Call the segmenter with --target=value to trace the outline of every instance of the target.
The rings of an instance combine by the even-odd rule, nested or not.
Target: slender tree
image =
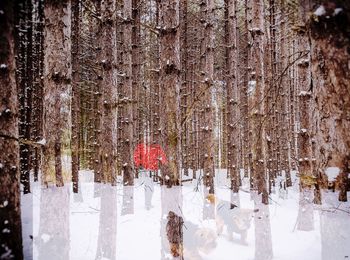
[[[70,34],[71,18],[68,12],[70,11],[70,0],[62,1],[58,2],[54,0],[45,1],[45,27],[44,31],[45,35],[44,40],[44,113],[44,131],[43,135],[45,144],[43,152],[42,184],[47,186],[49,181],[51,160],[54,158],[56,186],[64,186],[61,157],[62,118],[61,111],[64,94],[68,92],[68,85],[71,81],[70,40]]]
[[[252,39],[252,67],[253,69],[252,73],[253,77],[252,83],[252,109],[251,114],[253,126],[252,129],[252,154],[253,158],[252,167],[252,173],[254,177],[255,185],[254,185],[262,195],[262,200],[264,204],[268,204],[268,196],[266,184],[266,173],[264,153],[265,130],[263,125],[264,109],[263,103],[264,83],[264,47],[265,49],[264,40],[264,5],[263,1],[253,1],[252,6],[252,25],[249,29]]]
[[[181,142],[179,132],[179,101],[180,79],[179,75],[180,71],[180,53],[179,22],[179,0],[172,1],[168,0],[159,2],[159,16],[160,38],[160,93],[161,91],[160,103],[162,106],[162,112],[160,116],[162,146],[167,156],[167,164],[163,165],[161,170],[162,174],[163,184],[168,186],[177,185],[180,183],[179,166],[179,147]]]
[[[109,182],[116,186],[116,153],[115,149],[116,137],[115,115],[116,89],[116,18],[115,16],[116,0],[109,0],[101,2],[102,30],[102,46],[101,54],[102,58],[100,61],[102,68],[101,91],[102,99],[101,101],[103,105],[101,112],[103,115],[101,134],[103,139],[102,150],[102,173],[101,180],[104,182]]]
[[[234,192],[238,192],[239,186],[239,177],[238,154],[238,137],[237,130],[238,121],[237,112],[238,96],[237,75],[236,77],[237,69],[237,63],[236,28],[236,1],[230,0],[226,0],[225,3],[226,8],[225,12],[225,34],[226,42],[225,40],[226,48],[226,94],[227,102],[226,100],[227,118],[227,165],[228,173],[231,179],[231,188]]]
[[[134,118],[135,112],[133,102],[134,104],[135,92],[133,96],[133,56],[132,39],[133,33],[132,10],[132,0],[124,0],[124,21],[123,44],[123,59],[125,78],[124,76],[123,96],[122,98],[124,102],[123,108],[122,129],[122,158],[123,180],[123,185],[133,185],[134,181],[133,157],[133,144],[134,136],[133,131],[135,130],[134,123]]]
[[[72,120],[71,133],[72,131],[71,138],[72,162],[72,172],[73,192],[78,193],[79,169],[79,152],[80,112],[80,96],[79,85],[80,81],[79,66],[79,46],[80,24],[80,0],[72,0],[72,16],[71,21],[72,19],[72,95],[71,114]]]

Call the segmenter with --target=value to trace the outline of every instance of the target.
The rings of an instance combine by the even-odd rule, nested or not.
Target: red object
[[[160,145],[156,144],[148,145],[142,143],[137,145],[134,152],[134,162],[136,167],[141,167],[141,165],[144,169],[151,170],[158,170],[159,165],[162,164],[167,164],[167,159],[165,154]]]

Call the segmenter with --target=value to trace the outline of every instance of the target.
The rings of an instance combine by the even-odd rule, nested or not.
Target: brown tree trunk
[[[214,36],[213,32],[214,20],[214,1],[212,0],[201,1],[201,12],[203,32],[201,51],[202,60],[201,63],[201,72],[202,76],[201,81],[201,91],[204,92],[202,100],[202,119],[200,123],[200,128],[202,135],[202,151],[200,160],[203,167],[203,175],[204,185],[209,188],[209,193],[214,195],[214,170],[213,151],[214,147],[213,140],[213,119],[212,96],[212,89],[214,77],[214,58],[213,54],[214,44]]]
[[[264,153],[264,148],[263,148],[265,137],[265,131],[263,123],[264,111],[264,106],[263,97],[265,85],[264,78],[264,50],[265,46],[264,41],[264,2],[261,0],[259,1],[253,1],[252,6],[252,25],[249,29],[252,39],[252,66],[253,70],[252,77],[253,75],[252,86],[252,112],[251,116],[253,125],[252,130],[252,143],[253,173],[255,185],[254,185],[258,190],[258,194],[262,193],[262,201],[264,204],[268,204],[268,196],[266,184],[266,173]]]
[[[161,93],[160,104],[162,104],[161,110],[164,111],[160,114],[161,134],[162,145],[168,160],[167,164],[161,166],[163,183],[168,186],[176,185],[180,185],[179,164],[179,147],[181,142],[179,132],[179,100],[180,80],[179,76],[180,70],[180,43],[178,25],[179,27],[179,1],[166,0],[159,3],[160,23],[159,22],[160,30],[160,89]]]
[[[132,86],[133,112],[133,138],[131,144],[130,162],[133,164],[133,149],[139,143],[143,142],[144,130],[144,117],[142,111],[144,108],[146,99],[144,94],[144,87],[141,88],[142,84],[141,73],[141,62],[143,55],[141,51],[141,27],[140,23],[142,6],[140,0],[132,0],[132,40],[131,38],[132,46]],[[135,171],[134,166],[132,164],[132,170],[136,178],[138,178],[138,171]]]
[[[123,185],[133,185],[134,181],[133,157],[133,144],[134,136],[133,132],[135,128],[134,127],[135,122],[134,119],[135,112],[133,108],[134,106],[133,104],[135,95],[133,95],[133,58],[135,58],[133,54],[132,41],[133,30],[132,15],[132,0],[124,0],[124,26],[123,41],[124,45],[123,48],[124,52],[123,55],[124,71],[125,75],[124,80],[123,97],[124,103],[123,107],[122,128],[122,158],[123,180]]]
[[[103,107],[101,113],[103,113],[102,128],[102,136],[103,140],[102,149],[102,177],[101,179],[104,183],[109,182],[115,185],[117,180],[116,175],[116,154],[115,147],[116,139],[115,112],[116,88],[116,20],[115,18],[116,0],[108,0],[101,3],[102,28],[102,60],[100,60],[102,67],[102,74],[101,87]]]
[[[27,0],[28,1],[16,1],[16,26],[17,30],[16,37],[16,68],[17,66],[16,75],[18,86],[19,114],[20,119],[19,122],[19,137],[29,142],[31,138],[32,103],[33,89],[33,72],[32,68],[33,48],[32,32],[33,34],[32,11],[32,2]],[[32,147],[27,143],[20,143],[20,161],[21,183],[23,186],[23,190],[25,194],[30,192],[30,169],[31,153]]]
[[[0,240],[2,245],[0,248],[0,256],[4,256],[5,259],[23,259],[22,246],[22,238],[20,202],[20,195],[19,180],[20,176],[19,169],[19,146],[17,132],[18,134],[18,107],[17,90],[15,78],[15,64],[14,41],[14,5],[13,1],[0,1],[0,8],[1,12],[0,17],[0,24],[1,28],[0,35],[0,84],[1,88],[0,95],[0,130],[0,146],[2,150],[0,154],[0,219],[1,227]]]
[[[339,1],[333,6],[327,7],[326,11],[323,15],[310,17],[309,26],[311,37],[311,68],[313,79],[312,90],[315,97],[316,113],[313,113],[314,117],[314,122],[319,126],[315,134],[315,142],[317,146],[315,158],[317,158],[317,168],[323,171],[328,167],[338,167],[340,170],[340,185],[339,201],[347,201],[346,184],[348,178],[350,151],[350,136],[349,134],[350,122],[349,116],[350,112],[350,102],[349,95],[350,77],[348,63],[350,56],[349,32],[350,27],[349,23],[350,17],[350,5],[349,1]],[[336,8],[341,8],[339,13],[336,13]],[[324,9],[327,3],[323,3]]]
[[[45,27],[44,53],[45,51],[44,65],[44,132],[43,136],[46,141],[45,147],[43,151],[43,159],[42,184],[47,186],[50,173],[50,166],[53,155],[55,159],[55,174],[57,186],[63,186],[64,184],[62,172],[61,153],[62,120],[61,116],[62,94],[67,91],[71,79],[70,62],[70,12],[70,0],[60,1],[49,0],[45,4]]]
[[[72,165],[72,172],[73,192],[78,194],[79,168],[79,143],[80,121],[80,97],[79,84],[80,80],[79,69],[79,47],[80,41],[79,37],[80,33],[80,13],[79,0],[73,0],[72,3],[72,53],[72,94],[71,115],[72,119],[71,132],[71,143]]]
[[[239,192],[239,172],[240,170],[238,164],[238,139],[239,137],[237,133],[238,129],[238,116],[237,118],[238,103],[237,72],[237,67],[236,60],[237,62],[236,35],[236,1],[232,0],[226,0],[225,3],[226,7],[225,20],[225,27],[226,35],[225,33],[226,42],[225,40],[226,50],[226,82],[227,126],[227,167],[228,173],[231,179],[231,188],[233,192]]]
[[[44,12],[43,1],[41,0],[37,4],[36,11],[34,17],[34,21],[38,21],[34,26],[33,32],[34,36],[34,42],[33,69],[33,80],[34,78],[33,87],[33,104],[32,119],[33,124],[32,135],[33,141],[39,142],[43,137],[43,83],[43,67],[44,55],[43,48],[44,16]],[[40,166],[41,156],[41,147],[34,147],[33,163],[34,173],[34,181],[38,181],[39,170]]]
[[[103,109],[102,92],[102,65],[99,69],[99,73],[97,77],[97,83],[95,95],[95,103],[96,101],[95,108],[94,122],[95,134],[95,144],[94,149],[95,149],[94,172],[94,182],[101,182],[103,174],[102,159],[103,161],[102,144],[103,140],[102,133]],[[103,24],[100,20],[97,29],[96,38],[100,47],[102,44],[102,30]],[[94,1],[97,16],[101,16],[101,2],[98,0]],[[101,48],[100,48],[97,53],[96,57],[98,61],[103,60],[103,54]]]

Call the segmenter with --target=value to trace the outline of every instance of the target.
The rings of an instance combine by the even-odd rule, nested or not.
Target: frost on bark
[[[143,141],[144,129],[144,115],[143,110],[145,106],[146,100],[144,89],[142,86],[143,75],[141,75],[141,69],[142,67],[141,60],[143,60],[144,56],[143,52],[141,52],[141,14],[142,6],[140,0],[131,0],[132,4],[132,33],[131,37],[132,57],[132,99],[134,100],[133,105],[133,136],[132,147],[134,147],[139,143]],[[138,173],[135,171],[135,177],[138,178]],[[131,162],[133,161],[131,158]]]
[[[19,113],[19,138],[29,142],[31,140],[32,122],[32,108],[33,86],[33,72],[32,68],[33,48],[33,42],[32,37],[33,33],[32,12],[32,4],[30,0],[24,1],[16,1],[16,14],[15,18],[16,26],[16,35],[15,40],[16,44],[15,48],[16,52],[16,78],[18,89]],[[30,193],[30,179],[31,155],[32,147],[27,143],[20,143],[20,160],[21,184],[23,184],[23,190],[25,194]]]
[[[103,109],[102,92],[102,67],[100,64],[99,68],[99,72],[97,76],[97,80],[95,96],[95,100],[94,123],[95,139],[94,148],[95,152],[94,157],[94,182],[98,183],[102,181],[103,170],[102,163],[103,158],[102,151],[102,144],[103,140],[102,131]],[[101,46],[102,44],[102,32],[103,22],[99,21],[98,23],[96,37],[98,45]],[[99,0],[95,0],[94,3],[97,15],[101,17],[101,3]],[[103,53],[100,47],[96,55],[97,60],[99,61],[103,60]]]
[[[187,29],[188,25],[187,16],[187,0],[181,0],[180,3],[180,45],[181,53],[180,51],[181,59],[181,84],[180,93],[181,123],[182,123],[181,128],[181,167],[184,171],[184,175],[188,176],[188,162],[189,158],[188,139],[188,127],[189,125],[187,121],[185,122],[188,111],[189,96],[188,71],[188,48]]]
[[[214,6],[215,4],[213,0],[201,1],[200,6],[202,31],[201,56],[201,70],[200,74],[202,75],[201,80],[200,89],[203,93],[201,112],[202,112],[202,117],[200,123],[200,129],[202,137],[201,144],[202,142],[201,149],[202,148],[200,161],[203,168],[203,178],[204,184],[209,190],[210,195],[214,193],[214,168],[213,153],[214,147],[213,138],[213,120],[212,93],[212,89],[214,78],[214,36],[213,32],[214,20]]]
[[[168,160],[168,164],[162,166],[161,170],[162,178],[162,183],[168,186],[179,185],[180,181],[179,170],[179,148],[180,144],[179,127],[179,100],[180,80],[179,76],[180,72],[180,54],[179,23],[179,1],[164,0],[159,3],[160,31],[160,93],[161,91],[160,104],[163,105],[160,117],[162,147],[166,154]]]
[[[33,39],[34,43],[33,48],[33,95],[32,103],[33,101],[32,116],[32,131],[31,129],[32,140],[37,142],[42,140],[43,130],[43,74],[43,68],[44,54],[43,50],[44,24],[44,13],[43,0],[39,0],[34,9],[33,20],[38,22],[33,24]],[[32,162],[32,166],[34,171],[34,181],[38,181],[39,170],[40,166],[41,156],[41,147],[34,147]]]
[[[0,256],[10,259],[23,259],[22,246],[22,240],[20,211],[19,164],[19,146],[17,132],[18,134],[18,107],[17,90],[15,78],[14,30],[14,5],[13,1],[0,1],[0,24],[1,28],[0,33],[0,105],[0,146],[2,151],[0,154],[0,216],[1,229],[0,238],[1,243],[0,250]]]
[[[72,0],[72,58],[72,94],[71,115],[72,121],[71,132],[71,143],[72,165],[72,172],[73,192],[78,193],[79,169],[79,144],[80,122],[80,98],[79,83],[80,79],[79,70],[79,44],[80,40],[79,37],[80,31],[79,0]]]
[[[45,145],[43,151],[42,184],[48,186],[49,177],[52,173],[52,166],[54,163],[56,183],[57,186],[64,186],[62,171],[61,154],[61,142],[63,118],[61,114],[62,110],[62,103],[64,96],[68,91],[68,86],[71,80],[70,29],[71,24],[70,7],[70,0],[60,1],[50,0],[45,2],[45,7],[44,11],[45,15],[44,44],[44,110],[44,123],[43,136],[45,140]]]
[[[132,0],[124,0],[124,19],[123,48],[123,60],[124,68],[123,72],[125,73],[123,88],[122,92],[123,94],[122,99],[124,100],[122,110],[122,118],[121,122],[122,132],[122,143],[121,154],[122,158],[123,180],[123,185],[133,185],[134,181],[133,154],[133,143],[134,135],[133,131],[135,130],[134,123],[134,115],[135,115],[133,107],[134,99],[135,95],[133,95],[133,58],[132,37],[133,33],[132,12]]]
[[[315,142],[317,146],[315,153],[317,167],[323,174],[327,167],[337,167],[340,169],[339,184],[340,191],[339,196],[339,201],[347,201],[346,188],[348,180],[350,153],[350,97],[349,93],[350,79],[349,61],[350,59],[350,39],[349,35],[350,23],[350,1],[338,1],[336,5],[333,1],[321,1],[321,5],[316,5],[316,8],[323,8],[325,11],[321,13],[314,10],[314,14],[310,17],[308,26],[311,34],[311,67],[313,78],[312,90],[315,97],[315,109],[313,122],[318,126],[315,136]]]
[[[239,188],[239,182],[238,151],[238,141],[239,135],[237,134],[238,128],[238,115],[237,117],[238,109],[238,98],[237,75],[237,63],[236,28],[236,1],[232,0],[226,0],[225,3],[226,7],[225,14],[226,21],[225,27],[226,35],[225,33],[226,55],[226,94],[227,102],[226,100],[227,110],[227,165],[228,173],[231,179],[231,188],[234,192],[238,192]]]
[[[300,199],[300,208],[299,212],[300,216],[300,230],[308,229],[305,219],[311,216],[309,212],[310,210],[313,215],[312,210],[308,205],[310,197],[310,193],[314,186],[314,182],[315,174],[313,170],[312,159],[312,133],[313,135],[312,126],[312,100],[313,96],[312,89],[312,82],[310,64],[310,41],[306,30],[299,29],[297,37],[298,48],[303,54],[302,58],[297,62],[297,88],[300,93],[297,93],[299,108],[299,129],[297,129],[298,137],[298,159],[300,178],[300,186],[301,190]],[[306,15],[304,7],[303,10],[299,10],[299,16],[301,20],[305,22]],[[311,218],[309,222],[313,222],[313,218]],[[305,208],[309,209],[307,212]]]
[[[102,102],[102,107],[100,106],[103,120],[101,126],[101,152],[102,168],[101,181],[105,183],[108,182],[116,186],[116,152],[115,150],[116,134],[115,120],[116,116],[114,104],[116,101],[116,44],[116,19],[115,14],[116,4],[116,0],[108,0],[101,3],[101,17],[102,21],[101,36],[102,34],[101,59],[99,61],[102,67],[102,78],[100,82]]]
[[[266,174],[264,152],[264,144],[265,130],[263,125],[264,119],[263,121],[264,114],[263,97],[265,85],[264,80],[264,25],[264,2],[260,0],[258,1],[253,1],[252,6],[252,22],[249,30],[252,40],[252,78],[251,82],[255,82],[252,85],[252,108],[251,112],[252,124],[252,174],[254,181],[254,188],[257,189],[259,194],[262,193],[262,199],[264,204],[268,204],[268,196],[266,182]]]

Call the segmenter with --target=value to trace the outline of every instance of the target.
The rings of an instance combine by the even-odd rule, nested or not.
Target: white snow
[[[322,5],[320,5],[316,10],[314,13],[314,15],[318,16],[322,16],[326,14],[326,11],[324,6]]]
[[[311,95],[311,92],[307,91],[300,91],[299,96],[307,96]]]
[[[254,80],[250,81],[248,83],[248,93],[249,95],[253,93],[255,91],[256,85],[256,81]]]
[[[37,144],[44,145],[46,145],[46,139],[44,138],[42,139],[41,140],[37,142]]]
[[[341,170],[337,167],[329,167],[327,168],[326,168],[325,172],[328,178],[328,181],[335,181],[336,177],[339,175],[340,171]]]
[[[335,16],[342,12],[344,10],[341,8],[335,8],[333,14],[331,15]]]
[[[3,208],[7,206],[8,205],[8,201],[6,200],[1,203],[3,204],[0,204],[0,208]]]
[[[189,251],[198,250],[198,260],[241,260],[256,259],[256,255],[260,255],[262,259],[290,260],[301,259],[341,259],[350,254],[350,235],[349,202],[343,203],[337,201],[337,192],[322,192],[323,205],[314,207],[309,193],[299,197],[299,188],[297,184],[285,191],[276,189],[271,195],[270,205],[265,206],[260,203],[261,199],[258,195],[249,193],[249,178],[243,178],[241,190],[237,195],[233,195],[228,188],[230,183],[226,176],[227,170],[215,170],[215,196],[216,206],[212,206],[207,199],[208,191],[200,183],[196,189],[199,180],[188,181],[181,186],[170,189],[153,182],[146,171],[140,172],[140,178],[135,180],[135,186],[122,187],[120,175],[118,185],[114,187],[108,184],[93,183],[93,175],[91,171],[81,171],[79,193],[73,195],[71,183],[61,188],[51,186],[46,190],[37,183],[32,183],[32,194],[22,195],[22,219],[25,248],[29,248],[28,243],[32,243],[32,251],[25,250],[25,254],[33,254],[24,259],[72,259],[76,260],[95,259],[119,259],[124,260],[147,259],[173,259],[170,254],[166,233],[167,214],[170,210],[182,217],[185,222],[183,227],[185,255],[183,259],[190,259]],[[217,246],[206,252],[205,248],[196,248],[192,239],[196,232],[205,235],[207,239],[214,238]],[[228,232],[232,225],[238,225],[246,229],[246,237],[243,241],[239,233],[233,232],[232,238]],[[216,221],[220,216],[229,219],[220,233]],[[231,204],[239,205],[233,210],[221,206]],[[29,233],[33,235],[33,240],[27,239]],[[293,184],[296,177],[294,172],[292,176]],[[191,169],[188,176],[194,176]],[[201,175],[198,170],[197,177]]]
[[[41,238],[45,244],[46,243],[50,240],[50,235],[44,233],[44,234],[41,235]]]

